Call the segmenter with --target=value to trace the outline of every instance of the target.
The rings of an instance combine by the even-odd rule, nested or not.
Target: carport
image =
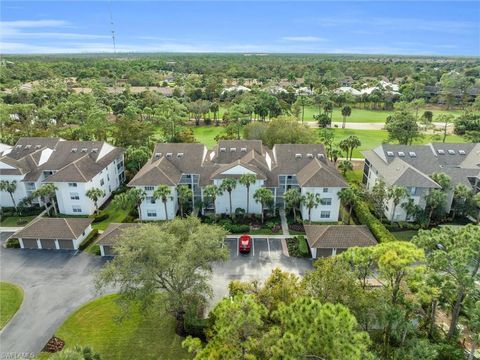
[[[43,218],[41,217],[36,219],[22,229],[14,234],[10,237],[19,239],[20,247],[24,249],[66,250],[76,250],[84,239],[89,235],[92,230],[91,225],[93,219],[89,218]]]

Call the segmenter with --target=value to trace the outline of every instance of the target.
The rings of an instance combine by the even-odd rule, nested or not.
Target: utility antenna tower
[[[114,55],[116,55],[116,45],[115,32],[113,18],[111,5],[111,1],[109,1],[109,6],[110,22],[112,38],[113,48]]]

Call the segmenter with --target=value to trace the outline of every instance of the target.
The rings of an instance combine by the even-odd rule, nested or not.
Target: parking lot
[[[245,254],[239,253],[239,238],[234,238],[226,237],[225,242],[228,247],[230,251],[230,258],[241,256],[241,257],[246,259],[250,257],[255,258],[276,260],[280,260],[283,254],[282,249],[282,243],[281,239],[277,238],[259,237],[252,237],[252,247],[250,253]]]

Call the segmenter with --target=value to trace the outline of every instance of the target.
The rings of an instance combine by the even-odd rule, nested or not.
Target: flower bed
[[[305,229],[303,224],[289,224],[288,226],[289,230],[299,232],[305,232]]]
[[[54,336],[47,342],[47,343],[45,346],[42,351],[52,353],[54,353],[62,350],[65,344],[66,343],[62,340]]]

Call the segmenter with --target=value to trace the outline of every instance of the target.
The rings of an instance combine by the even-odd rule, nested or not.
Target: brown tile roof
[[[93,218],[46,218],[40,217],[30,223],[21,230],[17,231],[12,237],[17,238],[29,238],[52,239],[75,239],[79,237],[92,222]]]
[[[372,246],[377,244],[377,242],[373,235],[370,231],[367,226],[363,225],[305,225],[306,236],[310,247],[313,248],[345,248],[365,246]]]
[[[315,187],[320,184],[325,187],[348,187],[347,183],[334,167],[330,166],[316,158],[315,158],[301,170],[297,173],[297,181],[301,187]]]
[[[97,241],[97,245],[104,245],[113,246],[117,241],[119,237],[124,231],[124,230],[129,228],[142,226],[142,224],[126,223],[111,223],[103,233],[99,237]]]

